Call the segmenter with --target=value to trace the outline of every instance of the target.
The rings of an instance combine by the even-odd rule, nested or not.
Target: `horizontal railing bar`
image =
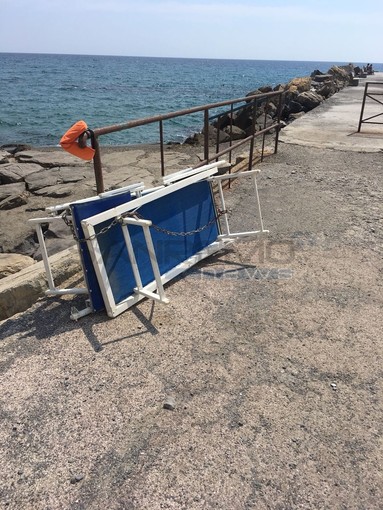
[[[162,121],[194,113],[196,113],[240,102],[250,101],[254,99],[261,99],[270,97],[283,95],[284,91],[275,91],[262,94],[257,94],[220,102],[208,104],[191,108],[144,118],[126,122],[126,123],[117,124],[93,129],[93,132],[96,137],[115,132]]]

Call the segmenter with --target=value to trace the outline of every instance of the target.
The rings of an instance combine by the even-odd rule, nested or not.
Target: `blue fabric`
[[[191,231],[204,226],[212,220],[212,224],[200,232],[187,236],[173,236],[157,231],[152,226],[150,230],[161,274],[165,273],[209,245],[217,239],[218,233],[217,221],[214,221],[215,211],[210,185],[207,181],[201,181],[145,204],[137,211],[143,219],[151,220],[153,224],[170,231],[181,232]],[[116,226],[105,235],[101,235],[98,240],[104,263],[107,272],[115,302],[118,303],[134,293],[135,282],[125,243],[120,226]],[[153,281],[154,277],[142,227],[128,226],[130,233],[143,285]],[[97,226],[96,232],[105,227],[104,223]]]
[[[93,200],[81,203],[75,203],[70,205],[75,230],[76,234],[79,239],[83,239],[85,236],[82,228],[81,221],[95,215],[127,202],[131,200],[131,192],[124,192],[108,197],[101,198],[97,197]],[[86,242],[80,242],[79,245],[84,271],[84,275],[88,289],[92,308],[95,311],[99,311],[105,308],[104,302],[88,248]],[[99,238],[105,236],[104,244],[114,242],[115,238],[123,241],[123,236],[120,226],[112,227],[111,231]],[[113,220],[103,223],[103,226],[110,224]]]

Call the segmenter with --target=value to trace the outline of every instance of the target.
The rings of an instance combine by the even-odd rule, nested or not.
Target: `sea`
[[[79,120],[84,120],[91,129],[97,128],[230,99],[243,97],[260,86],[284,83],[295,77],[309,76],[315,69],[325,73],[332,65],[342,65],[348,62],[200,59],[80,55],[0,53],[0,146],[8,144],[27,144],[37,147],[57,146],[61,137],[70,126]],[[147,143],[155,143],[159,141],[158,124],[131,129],[103,136],[100,142],[104,145],[123,145]],[[200,131],[203,122],[202,113],[170,120],[164,123],[164,139],[169,142],[182,142],[191,134]],[[383,71],[383,64],[374,64],[374,70]],[[367,63],[353,63],[358,66]]]

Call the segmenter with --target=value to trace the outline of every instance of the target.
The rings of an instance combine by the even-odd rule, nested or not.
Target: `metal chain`
[[[170,236],[179,236],[184,237],[197,234],[203,231],[216,222],[218,218],[227,212],[226,210],[222,210],[218,209],[218,213],[206,224],[196,229],[188,231],[181,232],[173,231],[163,228],[157,225],[152,223],[151,227],[158,232],[163,233]],[[139,213],[135,212],[133,213],[125,213],[122,217],[130,216],[131,217],[135,217],[139,219],[145,219]]]
[[[94,234],[88,237],[79,238],[76,234],[71,217],[68,211],[64,211],[61,216],[65,223],[70,229],[73,237],[75,241],[81,243],[93,240],[97,238],[98,236],[106,234],[109,230],[121,222],[121,218],[119,217],[115,218],[110,224],[102,228],[99,232]]]
[[[119,224],[122,224],[123,218],[127,217],[131,217],[139,219],[146,219],[136,211],[131,212],[127,212],[116,218],[108,225],[104,227],[97,233],[85,238],[79,238],[76,233],[68,211],[64,211],[62,214],[62,218],[67,226],[71,229],[72,235],[75,240],[80,243],[96,239],[98,236],[106,234],[110,229]],[[179,236],[184,237],[197,234],[203,231],[213,224],[223,215],[227,213],[227,210],[222,210],[218,209],[218,213],[206,224],[194,230],[183,232],[172,231],[161,227],[152,223],[151,227],[158,232],[171,236]]]

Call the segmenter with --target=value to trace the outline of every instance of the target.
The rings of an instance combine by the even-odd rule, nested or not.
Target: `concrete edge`
[[[23,312],[33,305],[40,297],[44,296],[48,286],[44,265],[41,261],[14,274],[8,276],[0,280],[0,321],[4,320],[11,317],[17,313]],[[60,285],[62,282],[81,271],[81,265],[77,247],[76,245],[49,257],[53,275],[56,285]]]

